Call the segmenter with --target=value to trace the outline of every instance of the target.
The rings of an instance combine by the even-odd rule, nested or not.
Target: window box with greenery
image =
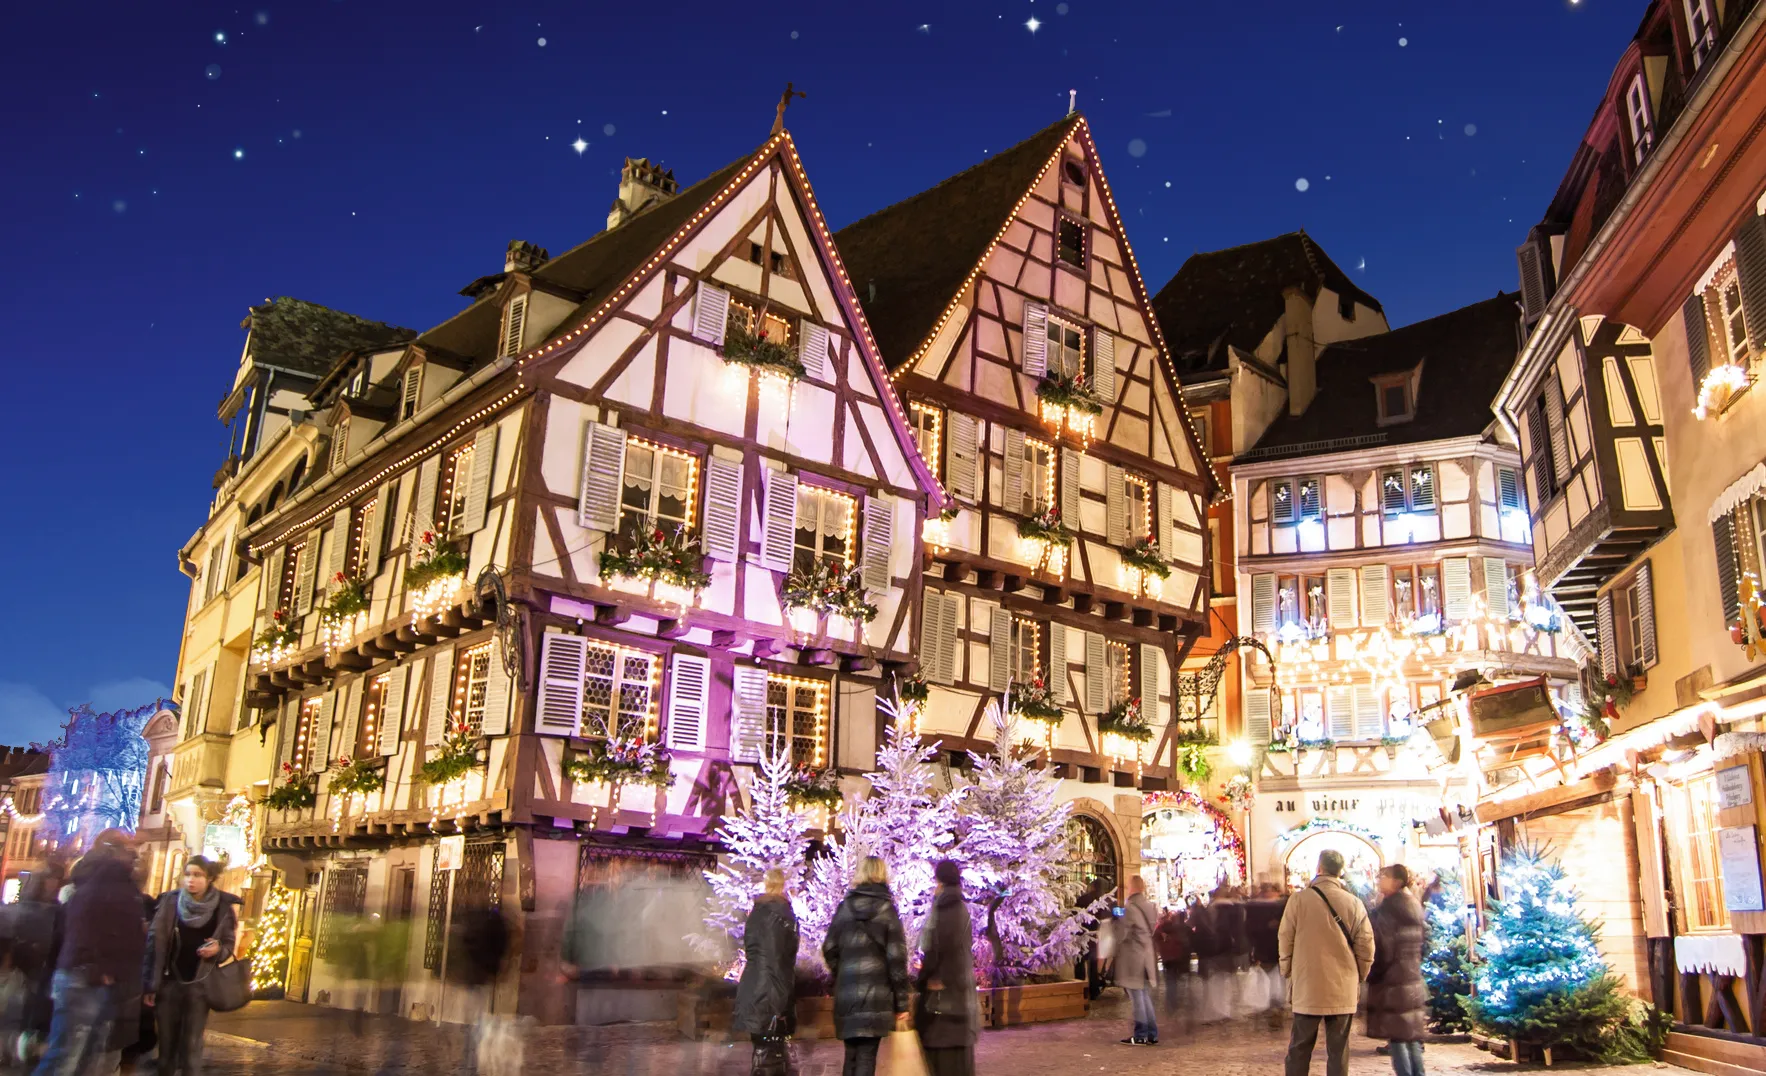
[[[254,664],[263,665],[274,664],[291,654],[299,645],[301,633],[299,627],[292,623],[287,608],[281,608],[271,614],[269,623],[254,639],[251,659]]]
[[[752,333],[731,323],[726,331],[723,346],[723,356],[727,362],[750,367],[760,372],[797,380],[807,377],[807,369],[785,340],[773,340],[765,327]]]
[[[369,609],[369,598],[365,581],[360,577],[352,576],[340,571],[333,578],[325,604],[321,608],[321,620],[330,623],[341,623]]]
[[[434,531],[425,531],[420,538],[415,560],[404,572],[404,584],[408,590],[423,591],[438,581],[454,577],[463,579],[469,565],[467,554],[457,549],[453,543],[439,540]]]
[[[360,796],[381,790],[385,784],[384,769],[378,760],[365,758],[353,761],[346,757],[336,761],[330,774],[328,789],[333,795]]]
[[[301,810],[315,806],[317,799],[313,776],[299,772],[289,763],[283,763],[281,767],[285,782],[275,788],[262,800],[267,809],[280,811]]]
[[[1157,543],[1149,537],[1143,536],[1135,539],[1125,548],[1120,551],[1123,562],[1128,568],[1162,580],[1170,577],[1170,567],[1164,560]]]
[[[897,693],[900,702],[913,706],[923,706],[930,698],[930,684],[923,676],[916,674],[898,680]]]
[[[784,788],[788,802],[794,807],[818,807],[830,810],[837,810],[845,803],[837,772],[831,768],[816,770],[807,766],[799,766],[785,782]]]
[[[1051,507],[1038,514],[1018,521],[1018,534],[1022,540],[1044,544],[1050,551],[1067,548],[1072,538],[1072,533],[1064,526],[1059,508]]]
[[[438,754],[418,767],[415,776],[422,783],[434,786],[446,785],[463,779],[479,762],[479,746],[465,722],[453,722],[451,731],[440,746]]]
[[[646,528],[630,539],[613,543],[599,555],[599,572],[602,579],[614,577],[648,581],[658,581],[686,590],[699,591],[710,583],[712,577],[704,569],[704,557],[698,538],[689,536],[684,525],[670,531],[660,527]]]
[[[1043,723],[1052,729],[1063,723],[1064,711],[1055,701],[1052,693],[1040,676],[1032,679],[1026,685],[1011,689],[1009,701],[1010,712],[1015,716]]]
[[[1153,731],[1142,713],[1141,701],[1138,697],[1117,703],[1098,717],[1099,735],[1113,735],[1132,742],[1145,743],[1153,739]]]
[[[577,782],[622,787],[626,785],[646,785],[666,789],[671,783],[671,756],[665,747],[638,739],[616,739],[591,745],[588,750],[569,759],[563,765],[564,775]]]
[[[802,609],[821,615],[837,616],[858,624],[869,624],[878,614],[877,606],[867,601],[859,569],[824,558],[818,558],[810,569],[794,568],[784,577],[781,593],[781,603],[787,610]]]
[[[1070,377],[1051,370],[1036,385],[1036,396],[1047,406],[1082,415],[1097,416],[1102,414],[1103,406],[1089,380],[1082,373]]]

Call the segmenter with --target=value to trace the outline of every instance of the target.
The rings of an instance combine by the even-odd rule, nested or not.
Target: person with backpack
[[[834,1034],[845,1043],[843,1076],[874,1076],[881,1040],[895,1030],[907,1028],[910,996],[906,937],[888,885],[889,871],[883,859],[871,856],[860,861],[854,885],[838,907],[827,930],[822,952],[832,980]]]
[[[1312,1054],[1321,1026],[1326,1036],[1327,1076],[1347,1076],[1349,1037],[1362,983],[1372,967],[1375,935],[1362,902],[1343,884],[1344,856],[1333,849],[1319,855],[1318,874],[1309,885],[1290,896],[1278,929],[1279,965],[1289,984],[1293,1023],[1284,1076],[1308,1076]]]

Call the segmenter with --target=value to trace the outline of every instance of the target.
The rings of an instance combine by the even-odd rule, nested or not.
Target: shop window
[[[1730,917],[1725,906],[1717,845],[1717,808],[1714,775],[1706,774],[1669,789],[1670,802],[1668,843],[1677,866],[1680,911],[1685,918],[1683,929],[1689,932],[1727,930]]]
[[[768,698],[765,737],[768,751],[775,753],[787,747],[793,764],[820,769],[825,765],[826,749],[828,685],[824,681],[769,675],[767,683]]]
[[[658,662],[656,655],[641,651],[590,643],[586,649],[581,735],[592,738],[616,737],[627,740],[653,740],[655,728],[654,711]]]

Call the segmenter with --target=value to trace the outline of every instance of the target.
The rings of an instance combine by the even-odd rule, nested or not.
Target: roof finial
[[[771,133],[776,135],[783,131],[785,113],[793,97],[806,98],[806,93],[794,90],[793,82],[788,82],[777,106],[775,121]]]
[[[1076,89],[1069,89],[1069,104],[1068,115],[1073,114],[1076,109]]]

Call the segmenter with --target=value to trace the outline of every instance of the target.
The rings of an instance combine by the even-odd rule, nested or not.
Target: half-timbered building
[[[562,924],[637,881],[678,897],[649,909],[655,927],[644,940],[611,932],[574,956],[592,968],[680,964],[689,959],[682,938],[698,926],[697,875],[714,861],[716,819],[737,803],[762,751],[783,751],[807,771],[862,772],[875,758],[877,690],[917,656],[922,526],[944,504],[856,300],[789,135],[780,129],[759,149],[685,189],[649,161],[629,161],[609,229],[555,259],[533,244],[511,243],[502,271],[472,283],[468,308],[393,352],[347,351],[312,389],[325,429],[324,473],[244,531],[249,555],[263,563],[262,622],[288,634],[256,654],[251,700],[275,714],[279,795],[264,836],[278,863],[315,881],[317,913],[302,922],[313,961],[290,975],[291,993],[343,1004],[327,954],[349,916],[373,911],[418,924],[401,1011],[457,1015],[443,984],[450,922],[496,906],[522,931],[525,958],[499,986],[498,1004],[553,1020],[574,1019],[555,983]],[[672,1012],[672,995],[638,992],[627,1016]]]
[[[1199,446],[1086,121],[1074,113],[987,161],[842,229],[837,238],[925,457],[951,497],[951,508],[926,523],[925,608],[917,639],[920,672],[932,685],[920,731],[952,753],[991,749],[992,731],[981,726],[985,703],[1010,690],[1025,717],[1017,733],[1042,743],[1077,807],[1075,827],[1091,871],[1100,876],[1138,864],[1142,790],[1170,788],[1178,743],[1208,731],[1178,722],[1173,673],[1205,624],[1208,612],[1206,510],[1217,488]]]

